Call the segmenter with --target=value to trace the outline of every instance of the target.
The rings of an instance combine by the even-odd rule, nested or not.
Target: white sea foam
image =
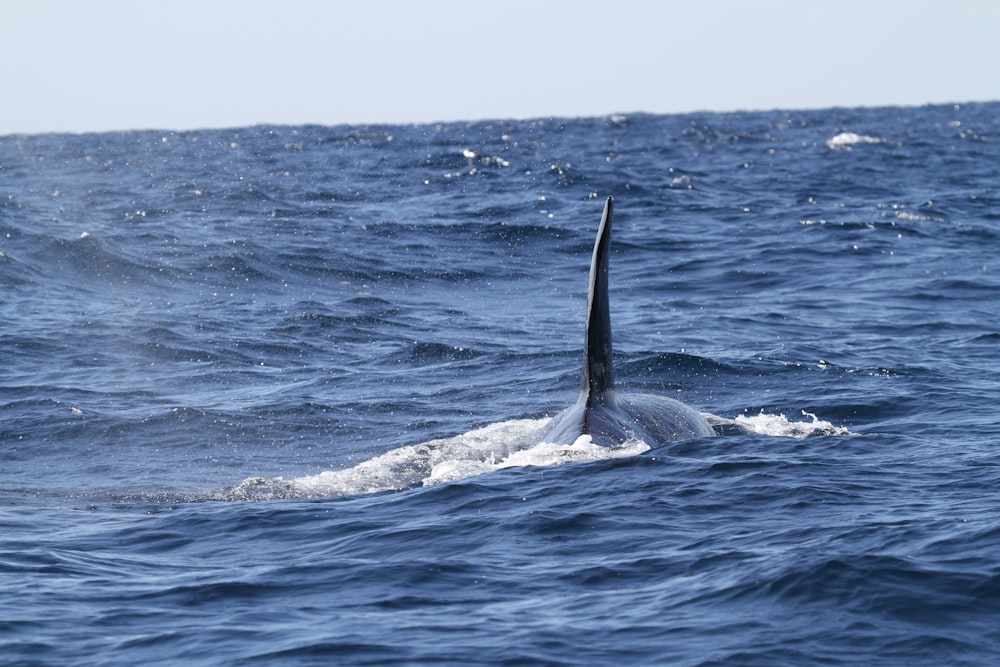
[[[456,436],[398,448],[364,461],[352,467],[289,479],[281,477],[251,477],[222,494],[224,498],[235,500],[261,500],[281,498],[324,497],[351,495],[399,490],[419,485],[429,486],[512,467],[531,466],[552,466],[570,462],[635,456],[650,449],[646,442],[630,441],[615,447],[603,447],[592,443],[589,436],[582,436],[569,446],[538,441],[543,428],[549,419],[502,421]]]
[[[579,438],[571,445],[562,445],[543,442],[522,450],[515,451],[502,460],[466,461],[447,460],[435,465],[429,476],[422,480],[423,485],[428,486],[510,467],[539,466],[552,466],[575,461],[590,461],[633,456],[640,454],[651,449],[646,443],[639,441],[630,441],[615,447],[604,447],[592,443],[590,436],[584,435]]]
[[[547,419],[513,420],[493,424],[455,436],[397,448],[351,467],[287,480],[281,477],[251,477],[226,493],[229,498],[250,500],[293,497],[319,497],[353,495],[405,489],[418,485],[454,480],[500,468],[511,454],[536,444]]]
[[[910,222],[920,222],[925,221],[938,222],[942,222],[945,220],[940,217],[908,212],[906,211],[899,211],[895,213],[895,219]]]
[[[827,141],[826,144],[830,149],[847,148],[859,144],[870,144],[885,143],[885,140],[881,138],[858,134],[851,132],[842,132]]]

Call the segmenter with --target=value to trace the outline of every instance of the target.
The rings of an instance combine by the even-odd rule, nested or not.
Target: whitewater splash
[[[762,411],[756,415],[739,415],[729,422],[744,432],[781,437],[804,438],[813,436],[854,435],[849,429],[835,425],[827,421],[819,419],[816,415],[803,410],[802,415],[811,418],[809,422],[798,422],[790,421],[784,414],[772,415],[766,414]]]
[[[651,450],[645,442],[631,440],[614,447],[594,445],[586,434],[569,446],[538,441],[549,421],[543,418],[505,421],[479,428],[460,435],[398,448],[349,468],[290,479],[279,477],[250,477],[234,487],[222,491],[212,497],[220,500],[241,501],[348,496],[399,490],[454,481],[512,467],[537,466],[553,466],[576,461],[592,461],[635,456]],[[720,433],[742,433],[799,438],[826,435],[851,435],[850,431],[802,411],[812,421],[792,422],[784,415],[739,415],[733,420],[705,413],[706,420]]]
[[[888,143],[885,139],[849,132],[841,132],[826,142],[827,147],[833,149],[849,149],[853,146],[860,144],[871,144]]]

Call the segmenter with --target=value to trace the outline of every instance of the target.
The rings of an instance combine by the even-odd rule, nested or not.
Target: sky
[[[1000,3],[989,0],[485,0],[278,0],[0,0],[0,134],[148,129],[197,129],[273,124],[412,123],[500,118],[575,117],[635,112],[657,113],[898,105],[1000,100]]]

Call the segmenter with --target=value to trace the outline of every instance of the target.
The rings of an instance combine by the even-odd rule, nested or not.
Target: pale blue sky
[[[989,0],[689,0],[525,0],[499,1],[452,0],[327,2],[238,0],[0,0],[0,134],[148,128],[179,129],[244,126],[260,122],[285,124],[400,123],[466,119],[604,115],[610,113],[891,105],[1000,100],[1000,3]]]

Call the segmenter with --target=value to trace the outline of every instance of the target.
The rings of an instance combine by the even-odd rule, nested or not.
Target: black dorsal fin
[[[612,360],[612,342],[608,292],[608,265],[612,220],[613,198],[609,196],[606,202],[593,252],[589,281],[586,333],[584,353],[583,388],[588,404],[614,402],[614,384]]]

